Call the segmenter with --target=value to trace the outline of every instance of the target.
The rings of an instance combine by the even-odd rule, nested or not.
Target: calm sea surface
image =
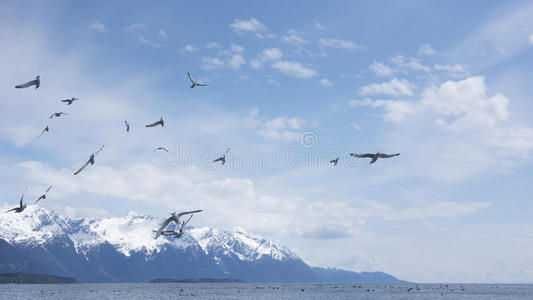
[[[411,284],[399,285],[317,284],[270,284],[232,283],[160,284],[143,283],[139,284],[56,284],[37,285],[15,284],[0,285],[0,299],[146,299],[190,298],[201,299],[344,299],[482,299],[486,300],[495,299],[533,299],[533,285],[479,284]]]

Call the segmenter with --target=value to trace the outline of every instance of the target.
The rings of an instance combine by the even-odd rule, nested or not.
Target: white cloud
[[[429,56],[437,54],[433,47],[429,44],[425,43],[426,44],[422,44],[418,49],[418,55],[420,56],[425,55]]]
[[[163,46],[163,44],[147,39],[143,36],[139,36],[139,41],[141,44],[145,44],[151,46],[155,48],[159,48]]]
[[[445,65],[436,64],[434,67],[434,70],[447,72],[450,76],[455,77],[459,77],[466,76],[467,74],[467,66],[463,64]]]
[[[356,130],[356,131],[361,129],[360,123],[359,125],[357,122],[352,122],[348,125],[353,129]]]
[[[158,35],[161,39],[166,40],[168,39],[168,36],[165,30],[161,29],[158,31]]]
[[[305,120],[300,118],[294,117],[291,118],[282,116],[271,119],[261,119],[259,115],[259,110],[255,108],[250,111],[250,112],[244,123],[247,128],[255,129],[259,135],[263,136],[269,140],[289,142],[292,141],[298,141],[302,134],[301,130],[303,125],[305,124]]]
[[[533,33],[529,35],[529,39],[527,40],[529,40],[529,44],[532,45],[533,45]]]
[[[428,72],[432,69],[429,66],[423,65],[419,59],[413,58],[412,58],[408,61],[406,61],[404,57],[399,55],[390,58],[390,61],[395,64],[403,68],[407,69],[411,69],[415,71],[421,71]]]
[[[237,54],[233,56],[232,57],[228,62],[229,67],[230,67],[236,70],[240,68],[242,65],[246,63],[246,62],[242,55],[238,54]]]
[[[322,78],[319,82],[321,85],[331,87],[333,86],[333,83],[329,80],[326,78]]]
[[[313,77],[319,74],[314,70],[303,66],[299,63],[290,61],[276,61],[271,67],[287,75],[299,78],[308,78]]]
[[[298,45],[302,44],[307,43],[307,41],[301,37],[301,33],[295,30],[290,30],[282,37],[282,41],[292,44]]]
[[[382,77],[394,75],[393,74],[398,71],[397,70],[388,66],[385,64],[381,62],[378,62],[374,61],[368,68],[378,76],[382,76]]]
[[[94,30],[98,31],[99,32],[107,32],[108,30],[104,24],[97,22],[93,22],[89,27]]]
[[[324,26],[320,23],[317,21],[314,22],[314,27],[320,30],[324,30]]]
[[[399,80],[394,77],[391,81],[387,82],[379,83],[375,83],[362,87],[359,94],[364,95],[374,95],[378,94],[394,96],[410,96],[414,94],[412,89],[416,86],[405,79]]]
[[[222,47],[217,43],[215,42],[209,42],[206,46],[207,49],[213,49]]]
[[[191,52],[195,52],[199,49],[197,48],[192,45],[189,44],[185,46],[184,45],[183,50],[185,50],[186,52],[193,53]]]
[[[266,26],[254,18],[251,18],[247,20],[234,19],[234,24],[233,22],[230,26],[234,31],[238,33],[251,32],[257,32],[266,31]]]
[[[241,46],[233,43],[231,45],[231,51],[237,53],[243,53],[244,51],[244,47]]]
[[[124,28],[124,30],[128,31],[132,31],[140,29],[142,29],[146,28],[146,25],[143,23],[136,23],[138,24],[133,24]]]
[[[398,122],[404,121],[406,117],[411,114],[415,113],[415,109],[410,102],[405,101],[393,100],[375,100],[373,101],[369,99],[359,100],[352,99],[348,103],[351,108],[356,108],[360,106],[383,107],[385,111],[383,119],[387,121]]]
[[[501,94],[496,94],[490,97],[487,94],[487,88],[482,77],[470,77],[461,81],[448,81],[444,83],[439,87],[434,86],[426,89],[423,93],[420,105],[427,110],[429,110],[437,116],[440,123],[452,128],[465,128],[493,126],[500,121],[507,119],[509,114],[507,107],[510,100]]]
[[[332,38],[333,39],[319,39],[319,44],[326,47],[338,48],[351,50],[358,49],[362,49],[363,47],[356,44],[352,41],[348,40],[344,40]]]
[[[282,51],[278,48],[268,48],[263,50],[261,54],[250,62],[250,66],[254,69],[258,70],[262,68],[264,62],[275,61],[280,60],[283,55]]]
[[[266,48],[268,49],[264,49],[262,53],[261,58],[264,61],[273,61],[281,59],[282,55],[283,55],[281,50],[278,48]]]
[[[203,57],[201,61],[201,65],[203,69],[207,70],[212,69],[221,68],[225,66],[224,62],[220,59],[216,57]]]

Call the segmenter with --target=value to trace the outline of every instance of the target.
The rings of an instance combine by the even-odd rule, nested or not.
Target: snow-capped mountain
[[[0,215],[0,272],[30,272],[72,277],[89,282],[131,282],[148,281],[155,278],[173,278],[177,279],[206,277],[239,279],[247,281],[271,281],[284,282],[307,281],[321,281],[314,269],[310,267],[288,248],[278,242],[268,241],[259,236],[248,233],[242,228],[229,231],[206,227],[189,228],[181,238],[177,239],[170,237],[153,238],[153,230],[159,227],[162,220],[148,216],[130,212],[126,217],[114,217],[98,219],[74,219],[66,217],[33,204],[20,214],[11,213]]]

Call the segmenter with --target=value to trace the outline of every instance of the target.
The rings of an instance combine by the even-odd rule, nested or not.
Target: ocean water
[[[533,285],[481,284],[405,284],[401,285],[369,284],[362,285],[356,284],[271,284],[237,283],[196,283],[192,284],[180,283],[164,284],[139,283],[135,284],[42,284],[8,284],[0,286],[0,299],[145,299],[193,298],[198,299],[341,299],[482,299],[486,300],[495,299],[533,299]]]

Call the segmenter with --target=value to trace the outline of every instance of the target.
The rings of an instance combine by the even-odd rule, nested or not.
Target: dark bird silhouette
[[[156,148],[152,151],[154,152],[160,150],[164,151],[169,152],[166,148],[162,147],[157,147],[159,148]]]
[[[176,215],[176,213],[171,213],[171,217],[167,218],[160,227],[157,231],[153,231],[156,233],[155,238],[156,240],[159,236],[164,235],[174,236],[177,238],[181,237],[184,233],[183,230],[185,226],[190,220],[192,217],[194,213],[202,212],[202,210],[196,210],[194,211],[182,212]],[[168,231],[163,230],[172,222],[176,222],[178,226],[179,226],[178,231],[166,230]],[[192,215],[188,218],[188,220],[184,222],[183,222],[179,220],[180,217],[188,214]]]
[[[378,152],[376,153],[369,153],[365,154],[351,153],[350,155],[354,157],[361,158],[371,158],[371,160],[369,164],[371,164],[377,161],[378,158],[388,158],[398,156],[400,155],[400,153],[394,154],[386,154]]]
[[[43,128],[43,130],[39,136],[37,137],[41,137],[45,132],[49,132],[49,128],[48,124],[44,130]]]
[[[161,116],[160,120],[150,124],[144,126],[147,127],[154,127],[158,125],[161,125],[161,127],[164,127],[164,121],[162,117]]]
[[[41,200],[43,200],[47,198],[47,194],[50,190],[52,188],[52,184],[45,192],[45,193],[38,198],[35,202],[34,204],[36,204]]]
[[[94,159],[97,154],[103,149],[105,145],[102,145],[102,146],[99,150],[92,154],[91,155],[88,161],[77,171],[73,174],[75,175],[79,174],[86,166],[90,164],[93,165],[95,163]]]
[[[130,126],[128,122],[126,121],[125,120],[126,131],[128,134],[130,130]]]
[[[15,88],[24,88],[31,87],[29,86],[35,85],[36,89],[39,88],[40,84],[40,75],[37,75],[35,79],[22,84],[16,85]]]
[[[60,101],[63,102],[67,103],[67,105],[70,105],[75,101],[80,99],[73,97],[70,99],[65,99]]]
[[[50,117],[51,120],[53,117],[60,117],[62,115],[68,115],[68,113],[60,112],[55,112],[57,113],[53,113]]]
[[[5,213],[13,211],[15,211],[15,213],[19,213],[23,211],[26,207],[25,203],[23,206],[23,201],[24,195],[27,189],[27,186],[22,196],[20,199],[19,207],[16,207],[5,212]]]
[[[337,165],[339,161],[339,157],[335,158],[337,159],[331,160],[330,161],[331,164],[332,162],[335,167]]]
[[[190,73],[188,71],[187,74],[192,84],[190,87],[191,88],[193,88],[197,86],[207,86],[207,84],[202,84],[197,82],[193,80]]]
[[[230,151],[229,147],[224,153],[222,157],[216,158],[218,159],[213,160],[213,162],[216,162],[220,161],[223,163],[220,165],[224,165],[226,161],[226,154]]]

